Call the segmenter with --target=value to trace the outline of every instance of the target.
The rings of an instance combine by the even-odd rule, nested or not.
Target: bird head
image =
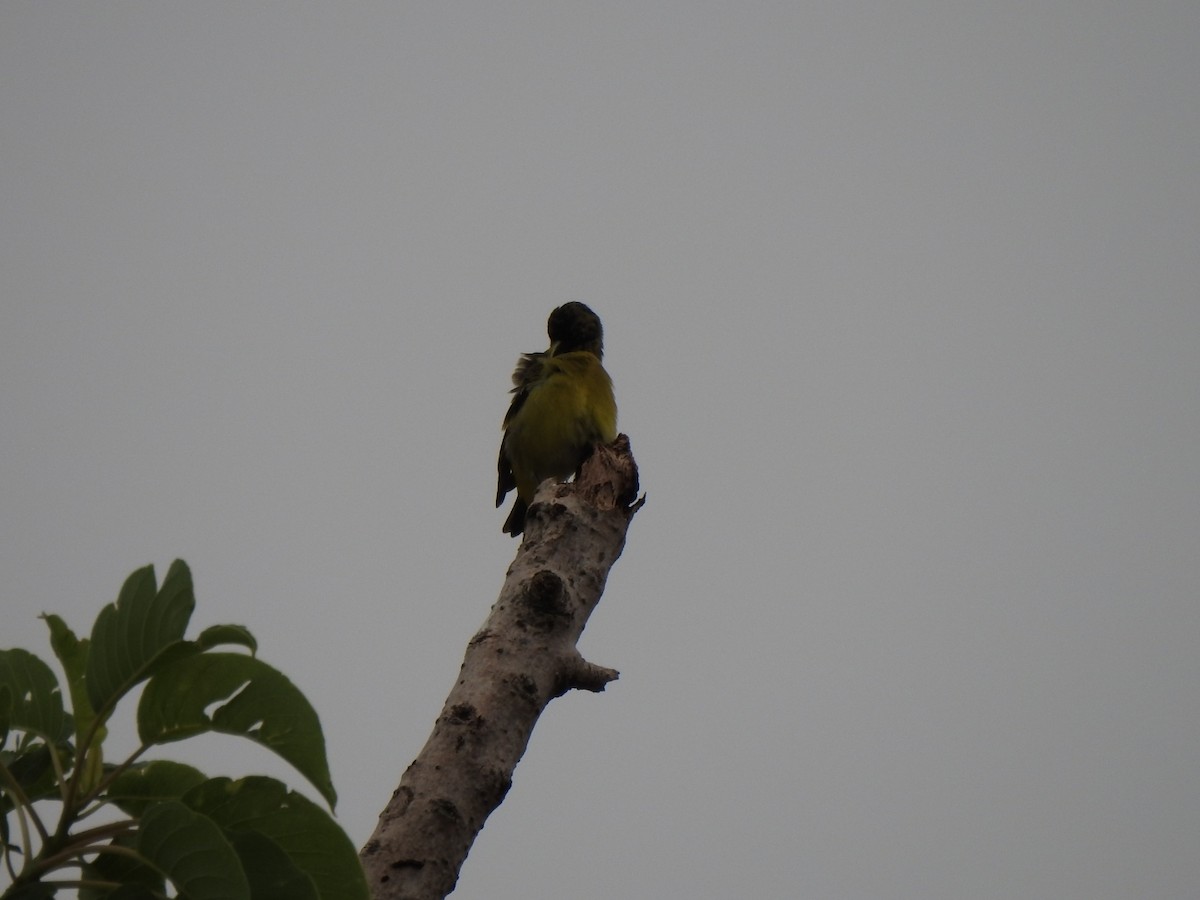
[[[599,318],[584,302],[572,301],[554,309],[548,318],[547,329],[551,344],[549,355],[555,356],[574,351],[587,351],[602,359],[603,351],[603,329]]]

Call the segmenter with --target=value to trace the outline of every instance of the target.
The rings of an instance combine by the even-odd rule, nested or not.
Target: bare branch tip
[[[604,691],[608,683],[619,679],[619,671],[611,668],[596,665],[587,661],[580,656],[576,656],[564,664],[560,673],[556,695],[560,696],[571,690],[584,690],[596,693]]]

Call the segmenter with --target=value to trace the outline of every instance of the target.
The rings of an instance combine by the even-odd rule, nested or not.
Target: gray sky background
[[[605,319],[609,367],[649,497],[582,644],[586,656],[623,674],[607,693],[556,700],[540,723],[508,799],[476,842],[455,897],[1088,898],[1186,898],[1200,889],[1200,4],[1042,1],[1037,3],[459,4],[7,3],[0,7],[0,644],[49,653],[38,612],[59,611],[82,633],[134,567],[187,559],[200,600],[193,627],[240,621],[317,705],[328,735],[341,821],[360,845],[428,730],[516,549],[492,506],[499,427],[517,354],[542,347],[549,309],[582,298]],[[212,774],[290,773],[241,742],[215,740],[190,753]]]

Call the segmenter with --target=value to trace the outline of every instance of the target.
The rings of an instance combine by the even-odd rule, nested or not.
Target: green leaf
[[[85,746],[85,742],[96,719],[86,688],[86,673],[89,643],[87,639],[80,640],[58,615],[42,614],[51,632],[51,645],[65,672],[74,715],[76,749],[84,760],[85,773],[79,784],[83,792],[88,793],[98,784],[103,772],[102,746],[108,730],[102,726],[96,731],[90,746]]]
[[[68,687],[77,728],[77,740],[81,739],[81,732],[87,729],[94,718],[94,711],[88,698],[85,683],[89,643],[87,639],[80,640],[58,615],[44,613],[42,617],[46,622],[51,634],[51,645],[67,676]]]
[[[355,847],[333,818],[318,805],[275,779],[264,776],[252,776],[235,781],[225,778],[211,779],[185,795],[184,802],[194,809],[204,813],[231,833],[256,832],[269,838],[283,850],[294,865],[312,879],[322,900],[369,900],[369,893]]]
[[[87,639],[80,640],[57,614],[44,614],[40,617],[46,622],[51,634],[51,645],[67,676],[69,692],[71,693],[73,710],[78,721],[83,718],[83,709],[92,712],[84,686],[89,643]]]
[[[165,875],[188,900],[251,900],[250,888],[238,856],[219,826],[206,816],[194,811],[178,801],[168,800],[149,807],[142,818],[137,838],[137,850],[148,862]]]
[[[121,888],[113,889],[83,886],[79,891],[79,900],[113,900],[118,897],[137,898],[163,896],[164,879],[162,874],[142,860],[127,855],[101,852],[83,870],[84,878],[89,881],[110,882],[120,884]],[[135,849],[138,838],[137,834],[124,834],[113,839],[108,846],[130,849]]]
[[[161,889],[153,890],[142,885],[134,884],[124,884],[107,894],[103,895],[103,900],[160,900],[164,895]],[[81,900],[84,899],[81,893]]]
[[[4,900],[49,900],[55,896],[56,888],[39,882],[33,882],[19,887],[11,888],[3,894]]]
[[[0,758],[27,798],[32,801],[58,795],[58,779],[52,763],[51,752],[45,743],[40,740],[35,740],[19,751],[0,753]],[[8,793],[0,791],[0,813],[6,812],[11,806]]]
[[[232,645],[245,646],[253,655],[257,650],[257,641],[245,626],[229,624],[211,626],[202,631],[196,642],[200,649],[207,650],[220,645]]]
[[[0,684],[0,750],[6,745],[11,722],[11,718],[13,707],[13,696],[11,686],[7,684]]]
[[[241,861],[249,881],[253,900],[321,900],[312,879],[295,865],[284,850],[275,842],[255,830],[231,833],[230,840]]]
[[[206,780],[205,774],[186,764],[165,760],[158,760],[135,765],[116,777],[104,795],[130,816],[141,816],[149,805],[164,800],[181,798],[185,793]]]
[[[71,731],[71,721],[64,708],[61,689],[52,669],[38,657],[22,649],[18,648],[0,652],[0,689],[7,688],[11,698],[8,707],[9,727],[36,733],[55,745],[67,740]]]
[[[116,602],[104,607],[93,626],[87,664],[86,684],[92,708],[99,712],[111,707],[122,695],[178,654],[195,652],[195,647],[181,641],[195,605],[190,573],[184,561],[176,560],[171,566],[161,588],[156,592],[153,566],[147,566],[132,573],[123,586]]]
[[[206,653],[173,662],[155,675],[145,687],[138,709],[138,733],[144,744],[164,743],[211,731],[244,736],[272,750],[306,776],[333,808],[337,798],[330,777],[322,730],[317,714],[302,693],[283,674],[254,657],[237,654]]]

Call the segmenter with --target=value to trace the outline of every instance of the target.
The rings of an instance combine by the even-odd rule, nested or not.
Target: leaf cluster
[[[159,587],[151,565],[131,573],[115,601],[100,612],[88,638],[78,638],[57,615],[45,615],[52,648],[66,676],[69,707],[54,671],[38,657],[22,649],[0,650],[0,856],[11,883],[0,900],[42,900],[70,888],[83,900],[151,900],[173,896],[196,900],[363,900],[369,896],[354,847],[327,810],[276,780],[263,776],[215,778],[180,762],[141,759],[153,747],[211,732],[242,736],[274,751],[309,781],[332,811],[336,801],[318,716],[303,694],[281,673],[257,658],[255,638],[241,625],[207,627],[194,641],[183,638],[196,603],[187,564],[177,559]],[[117,762],[105,758],[108,724],[118,704],[139,686],[136,751]]]

